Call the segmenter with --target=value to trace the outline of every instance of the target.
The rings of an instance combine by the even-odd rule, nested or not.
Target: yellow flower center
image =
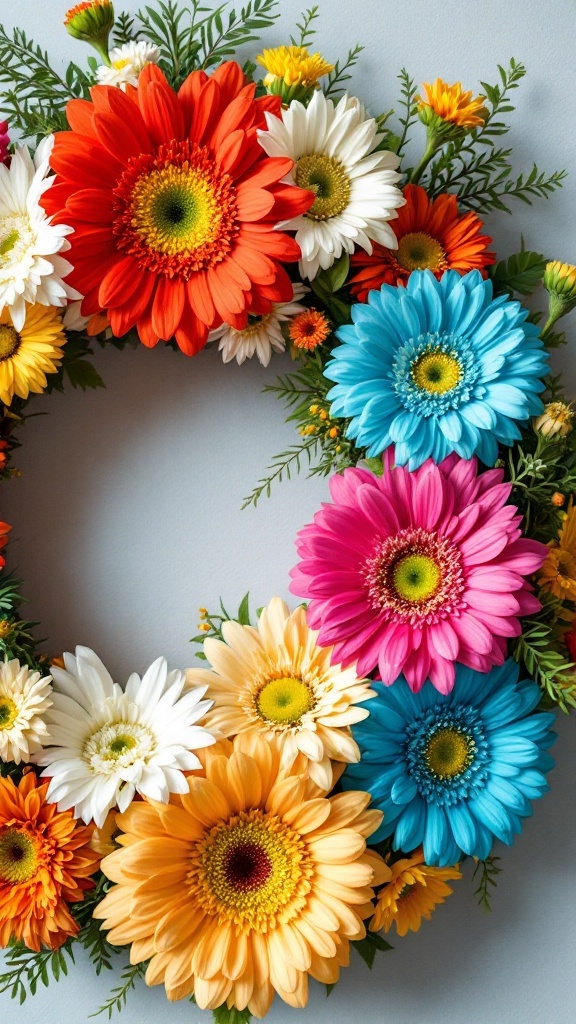
[[[430,393],[443,394],[451,390],[459,383],[461,376],[461,365],[456,357],[445,352],[439,351],[429,351],[424,353],[416,360],[411,369],[411,375],[417,387]]]
[[[409,554],[399,560],[393,571],[393,585],[400,597],[412,603],[417,603],[426,601],[437,591],[440,580],[440,568],[433,558],[422,554]]]
[[[309,686],[300,679],[292,677],[283,677],[269,682],[260,690],[256,700],[257,713],[263,718],[274,724],[294,724],[300,721],[303,715],[313,707],[313,696]]]
[[[424,232],[413,232],[405,235],[400,239],[396,255],[396,259],[402,268],[409,271],[429,269],[433,271],[446,269],[447,265],[446,253],[438,241]]]
[[[558,562],[558,575],[566,579],[571,581],[576,579],[576,558],[569,552],[562,548],[559,553]]]
[[[309,879],[314,871],[302,839],[275,815],[254,809],[232,817],[226,822],[214,826],[198,844],[189,878],[192,885],[191,895],[200,902],[205,912],[234,922],[245,929],[265,932],[275,924],[278,914],[282,912],[284,921],[288,905],[299,897],[304,897],[311,887]]]
[[[296,183],[299,187],[315,192],[316,198],[311,208],[306,212],[305,216],[314,220],[323,221],[339,215],[348,205],[351,187],[350,179],[342,163],[335,158],[324,154],[310,154],[300,158],[296,165],[294,173]]]
[[[217,236],[220,217],[216,195],[210,183],[197,169],[183,166],[169,166],[140,177],[135,186],[132,195],[132,225],[153,251],[173,255],[193,251],[201,246],[214,241]]]
[[[32,838],[26,831],[13,827],[0,829],[0,880],[13,884],[25,882],[32,878],[38,867],[38,854],[37,845]]]
[[[121,70],[125,67],[130,63],[128,59],[124,58],[120,58],[112,62],[111,66],[117,70]]]
[[[0,730],[6,730],[10,729],[16,720],[18,713],[18,709],[16,704],[12,698],[5,696],[0,696]]]
[[[96,773],[107,775],[114,775],[122,768],[129,768],[137,762],[147,763],[156,751],[156,739],[148,727],[141,723],[120,722],[106,724],[89,737],[84,745],[83,756],[89,768]]]
[[[0,324],[0,362],[12,357],[19,348],[21,341],[20,335],[12,326],[5,324]]]
[[[471,764],[473,757],[473,740],[463,732],[453,728],[444,728],[435,732],[428,742],[425,751],[426,760],[430,771],[440,779],[452,778],[458,775]]]

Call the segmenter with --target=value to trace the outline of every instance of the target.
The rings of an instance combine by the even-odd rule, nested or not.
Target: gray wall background
[[[93,646],[119,680],[163,653],[173,666],[186,667],[193,655],[187,639],[196,632],[198,605],[215,606],[219,595],[233,608],[249,587],[256,607],[277,593],[287,596],[288,570],[294,562],[294,535],[327,494],[324,480],[298,478],[277,488],[269,501],[241,513],[239,506],[274,454],[293,442],[293,435],[272,395],[260,396],[260,388],[290,364],[278,356],[267,371],[255,364],[222,366],[216,350],[190,361],[160,347],[152,351],[99,351],[96,360],[108,390],[84,395],[74,392],[37,403],[37,411],[50,413],[30,420],[21,436],[24,446],[17,459],[23,478],[3,487],[1,517],[14,524],[11,563],[26,580],[30,618],[38,619],[54,653],[81,643]],[[538,804],[515,848],[501,850],[503,872],[490,916],[476,907],[468,871],[449,901],[419,933],[398,942],[395,951],[380,956],[371,975],[357,956],[328,1002],[321,987],[313,984],[308,1008],[299,1015],[277,1001],[270,1015],[271,1024],[297,1019],[324,1024],[346,1024],[358,1014],[383,1024],[571,1024],[576,1018],[574,982],[576,877],[575,722],[562,719],[550,794]],[[517,249],[522,232],[528,246],[565,261],[576,262],[576,147],[574,124],[576,3],[572,0],[541,4],[533,0],[485,0],[474,7],[454,1],[324,0],[317,43],[327,58],[342,57],[357,39],[366,45],[352,87],[377,113],[394,105],[397,95],[396,73],[404,63],[419,83],[440,76],[475,89],[479,79],[495,81],[495,65],[514,56],[527,64],[529,75],[516,95],[518,106],[511,135],[518,169],[567,167],[571,173],[563,191],[531,208],[516,203],[513,217],[499,216],[488,221],[500,256]],[[24,1024],[84,1024],[119,979],[108,974],[97,979],[82,957],[72,975],[20,1008],[0,995],[0,1020]],[[83,50],[60,27],[66,4],[60,0],[0,1],[0,22],[20,25],[58,61],[83,59]],[[162,1019],[168,1024],[207,1024],[210,1018],[188,1003],[167,1005],[162,990],[141,989],[130,999],[122,1021],[134,1024]],[[266,36],[266,46],[286,42],[303,0],[282,0],[282,21]],[[572,393],[576,395],[573,344],[560,355]],[[126,0],[125,7],[136,10],[137,0]]]

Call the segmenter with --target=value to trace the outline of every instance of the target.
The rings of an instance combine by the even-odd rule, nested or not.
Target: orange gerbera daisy
[[[408,184],[402,191],[407,203],[399,209],[397,219],[389,223],[398,240],[398,249],[392,250],[375,243],[371,255],[359,251],[351,259],[352,266],[361,269],[350,281],[351,290],[360,302],[365,302],[370,290],[379,289],[383,283],[394,285],[405,284],[413,270],[430,269],[439,280],[446,269],[454,269],[463,274],[478,268],[485,277],[485,268],[495,262],[495,255],[487,250],[493,239],[482,233],[483,223],[473,211],[458,215],[457,196],[445,194],[431,200],[422,186]]]
[[[325,342],[331,331],[330,324],[325,315],[313,308],[310,308],[299,314],[294,318],[289,328],[289,335],[293,345],[297,348],[305,350],[312,351]]]
[[[542,568],[538,582],[541,588],[550,592],[562,600],[568,599],[576,603],[576,507],[571,502],[558,535],[558,540],[548,542],[549,552]]]
[[[7,543],[8,538],[8,534],[12,527],[5,523],[0,521],[0,568],[5,567],[5,559],[2,552]]]
[[[67,903],[82,901],[85,891],[94,886],[90,876],[97,870],[100,858],[89,846],[92,828],[79,827],[71,812],[58,812],[56,805],[46,802],[47,782],[42,785],[33,772],[27,770],[17,787],[10,778],[0,778],[0,947],[5,948],[11,940],[21,941],[30,949],[38,951],[43,947],[59,948],[69,936],[77,934],[79,927],[70,912]]]
[[[275,229],[278,223],[305,212],[315,199],[314,194],[281,181],[294,165],[290,158],[269,158],[258,143],[257,130],[266,128],[265,112],[279,114],[281,100],[276,95],[254,99],[255,84],[246,84],[240,65],[230,61],[220,66],[210,78],[202,71],[193,71],[176,94],[159,68],[150,62],[140,74],[138,88],[92,87],[90,100],[71,100],[66,108],[71,131],[57,133],[51,160],[57,179],[42,199],[48,212],[74,228],[69,258],[75,269],[68,280],[85,296],[80,313],[87,317],[106,311],[113,334],[120,337],[136,325],[141,341],[149,347],[174,336],[184,353],[191,355],[203,348],[209,332],[225,322],[240,330],[246,326],[249,312],[259,316],[271,311],[273,303],[290,301],[294,289],[281,262],[298,260],[301,251],[293,238]]]
[[[433,909],[444,902],[446,897],[454,891],[446,884],[447,880],[460,879],[462,875],[457,866],[451,867],[431,867],[425,863],[421,847],[409,857],[400,859],[391,864],[391,879],[379,893],[375,914],[370,923],[370,929],[374,931],[384,929],[387,934],[394,923],[398,936],[404,936],[409,930],[418,931],[423,919],[429,920]]]
[[[330,797],[295,768],[281,770],[279,747],[249,734],[204,750],[205,772],[188,777],[189,793],[172,797],[170,805],[136,801],[116,821],[125,834],[118,840],[124,846],[104,859],[102,869],[115,884],[95,911],[113,944],[131,944],[131,963],[150,959],[145,979],[149,985],[164,983],[170,1001],[193,996],[199,1008],[216,1008],[224,1003],[264,1017],[276,992],[293,1007],[306,1005],[309,975],[329,985],[337,981],[340,967],[348,964],[350,940],[365,936],[364,919],[372,914],[373,885],[389,880],[390,870],[376,853],[366,850],[366,838],[379,826],[381,812],[366,809],[370,799],[367,793],[349,792]]]

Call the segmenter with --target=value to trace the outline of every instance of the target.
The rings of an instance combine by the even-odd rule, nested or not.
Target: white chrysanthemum
[[[124,812],[137,793],[160,802],[168,802],[170,793],[188,793],[188,785],[183,772],[200,768],[200,761],[191,751],[214,743],[214,737],[205,729],[196,725],[211,705],[211,701],[202,701],[206,686],[183,693],[185,678],[181,671],[168,672],[165,659],[158,658],[141,678],[132,673],[124,690],[113,681],[100,659],[88,648],[76,647],[76,656],[64,655],[65,669],[53,668],[53,708],[47,713],[48,747],[33,759],[45,768],[43,775],[51,778],[47,799],[56,802],[59,810],[74,808],[74,814],[86,823],[93,821],[101,828],[109,810],[116,806]]]
[[[9,168],[0,164],[0,312],[8,306],[16,332],[21,330],[25,321],[26,302],[60,307],[66,305],[69,299],[79,299],[81,295],[62,280],[72,271],[72,265],[59,254],[71,249],[67,237],[72,231],[72,227],[62,224],[53,224],[40,205],[40,198],[53,183],[54,175],[48,176],[53,137],[49,136],[40,144],[33,160],[26,146],[17,149],[12,158]]]
[[[354,665],[345,669],[331,661],[332,648],[317,646],[318,633],[307,626],[305,609],[301,606],[291,613],[282,598],[273,598],[260,614],[257,629],[234,621],[223,622],[222,641],[210,637],[204,641],[204,652],[212,669],[189,669],[186,674],[188,686],[204,685],[215,704],[205,719],[206,726],[219,737],[230,737],[247,732],[258,734],[263,743],[277,742],[281,750],[282,765],[289,767],[300,754],[307,758],[310,777],[319,786],[329,789],[332,784],[331,760],[351,763],[359,760],[361,754],[349,728],[369,716],[368,710],[357,705],[376,695],[370,688],[370,680],[358,679]]]
[[[300,266],[301,275],[312,280],[320,268],[327,269],[345,252],[350,253],[358,246],[371,253],[373,241],[392,249],[397,248],[397,238],[387,222],[397,217],[397,209],[406,203],[398,185],[399,158],[389,150],[374,152],[382,140],[375,119],[367,118],[365,109],[356,98],[344,96],[337,105],[318,90],[307,107],[296,101],[279,117],[266,113],[268,131],[258,131],[260,143],[269,156],[289,156],[296,164],[287,180],[315,192],[317,197],[312,207],[303,215],[286,222],[283,226],[296,231],[296,239],[302,251]]]
[[[97,70],[97,80],[99,84],[119,87],[125,91],[126,85],[137,86],[140,73],[147,64],[151,63],[158,64],[161,55],[159,48],[146,41],[131,41],[110,51],[110,66],[101,65]]]
[[[223,362],[228,363],[235,358],[238,364],[242,364],[247,358],[251,358],[256,354],[261,364],[267,367],[274,352],[280,353],[284,351],[286,343],[282,331],[281,324],[290,320],[299,313],[303,312],[306,308],[298,301],[310,290],[300,282],[293,283],[293,301],[272,304],[272,310],[267,314],[250,316],[247,327],[240,331],[225,323],[209,333],[208,342],[219,340],[219,349],[222,353]]]
[[[0,761],[7,762],[12,761],[18,764],[29,759],[30,755],[40,750],[47,735],[47,729],[44,717],[52,703],[50,699],[51,687],[51,676],[42,678],[38,671],[31,672],[29,668],[15,659],[0,664]]]

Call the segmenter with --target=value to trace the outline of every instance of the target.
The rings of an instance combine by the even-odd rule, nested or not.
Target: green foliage
[[[50,393],[55,390],[64,391],[66,381],[74,388],[83,390],[101,388],[105,387],[104,381],[87,357],[94,355],[89,339],[80,332],[68,332],[66,344],[63,349],[63,358],[58,373],[48,375],[46,392]]]
[[[357,64],[360,54],[364,50],[364,46],[357,44],[350,49],[345,62],[336,61],[333,71],[329,73],[326,88],[324,89],[325,95],[330,96],[334,99],[339,98],[346,89],[345,83],[351,79],[351,70]]]
[[[478,905],[483,907],[488,913],[491,909],[491,899],[493,894],[491,890],[497,886],[497,877],[503,869],[496,864],[502,859],[500,857],[491,855],[485,860],[477,860],[473,874],[473,881],[478,880],[478,886],[475,891],[478,901]]]
[[[372,969],[377,951],[387,951],[394,948],[380,935],[375,932],[367,931],[365,938],[358,940],[352,940],[351,944],[359,954],[368,967]]]
[[[209,630],[205,630],[192,638],[190,642],[198,644],[203,644],[205,639],[212,638],[223,640],[222,627],[223,623],[230,621],[234,621],[244,625],[251,625],[251,617],[249,603],[249,593],[246,593],[241,601],[236,615],[229,614],[223,604],[222,600],[220,600],[220,610],[216,613],[211,613],[203,609],[201,611],[201,616],[203,620],[203,624],[209,626]],[[206,656],[202,653],[197,653],[197,657],[206,661]]]
[[[346,252],[327,270],[320,270],[310,283],[313,292],[320,299],[328,314],[334,327],[338,327],[350,321],[351,302],[347,298],[335,294],[341,291],[348,277],[350,268],[350,257]]]
[[[488,272],[493,282],[495,294],[506,293],[510,295],[530,295],[542,281],[547,260],[542,254],[527,250],[522,246],[521,251],[497,263],[489,268]]]
[[[71,61],[63,77],[51,67],[47,51],[36,45],[20,28],[15,28],[10,35],[0,24],[0,106],[11,127],[17,129],[25,139],[35,139],[66,127],[65,106],[71,97],[87,97],[93,78],[91,72],[83,70]]]
[[[545,436],[529,427],[522,431],[522,439],[509,450],[504,464],[506,479],[512,483],[512,499],[524,516],[523,528],[525,533],[545,543],[555,538],[561,521],[560,516],[562,510],[555,507],[551,499],[555,492],[561,493],[567,498],[576,491],[576,432],[572,431],[565,438],[558,435]]]
[[[234,1007],[229,1008],[224,1004],[213,1011],[213,1018],[214,1024],[248,1024],[251,1019],[251,1014],[247,1009],[239,1010]]]
[[[544,691],[544,704],[549,707],[558,706],[565,714],[576,707],[576,676],[574,664],[561,649],[561,642],[558,630],[553,623],[543,620],[545,609],[539,619],[527,619],[523,621],[523,631],[520,637],[512,643],[511,653],[515,659],[524,665],[530,677],[540,684]]]
[[[121,984],[115,987],[111,990],[109,998],[96,1012],[90,1015],[91,1019],[105,1013],[110,1021],[115,1012],[120,1012],[126,1005],[129,994],[134,990],[139,979],[144,977],[149,962],[145,962],[134,965],[127,965],[121,973]]]
[[[482,82],[489,112],[483,126],[463,134],[461,138],[448,143],[422,176],[421,183],[432,197],[448,192],[457,193],[460,206],[485,214],[495,209],[510,213],[509,202],[514,198],[530,204],[533,199],[546,197],[557,189],[566,175],[565,170],[549,174],[542,172],[534,165],[529,173],[514,176],[510,159],[512,150],[499,145],[499,140],[510,130],[505,115],[512,113],[515,108],[509,96],[519,85],[526,72],[522,64],[512,59],[507,70],[498,64],[499,82],[494,85]]]
[[[112,38],[114,46],[119,47],[124,45],[132,41],[137,41],[141,33],[136,27],[135,23],[134,16],[125,12],[121,12],[116,15]]]
[[[400,124],[400,134],[395,137],[397,139],[396,144],[392,147],[394,152],[401,156],[410,139],[408,134],[413,126],[418,120],[416,113],[415,98],[417,91],[417,87],[415,81],[410,76],[406,68],[402,68],[398,76],[400,83],[400,95],[398,119]]]
[[[17,999],[21,1005],[26,1001],[27,997],[35,995],[39,985],[48,987],[51,980],[57,981],[68,973],[69,962],[75,962],[72,947],[73,940],[69,939],[57,950],[43,950],[36,952],[28,949],[20,943],[15,943],[6,950],[4,957],[6,969],[0,976],[0,994],[9,993],[12,999]]]
[[[319,6],[317,4],[303,13],[301,22],[296,22],[296,27],[299,31],[299,37],[290,36],[290,41],[293,46],[308,47],[312,42],[316,33],[316,29],[313,23],[319,16]]]
[[[35,638],[31,630],[38,624],[20,618],[20,605],[26,601],[20,593],[21,582],[3,571],[0,574],[0,618],[2,622],[2,628],[0,638],[0,658],[9,660],[16,658],[31,669],[46,673],[48,669],[45,660],[37,654],[36,648],[40,641]]]

